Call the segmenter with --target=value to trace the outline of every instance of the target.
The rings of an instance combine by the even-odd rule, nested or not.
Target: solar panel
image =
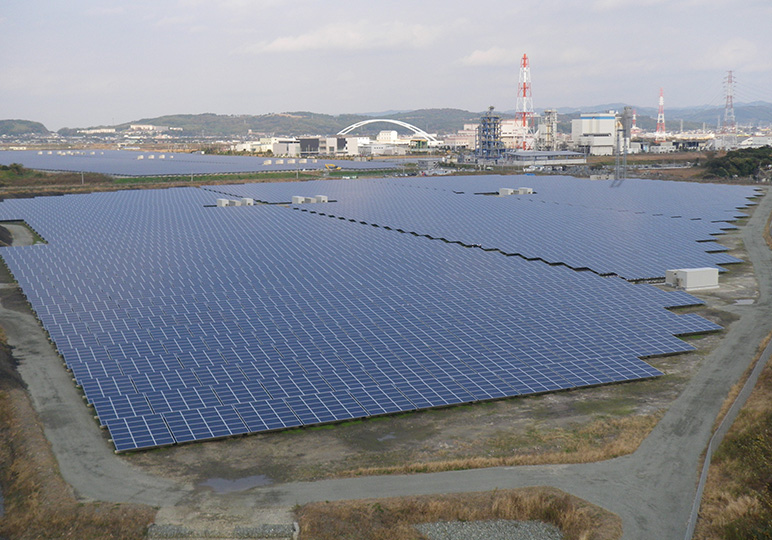
[[[331,194],[336,203],[294,205],[300,210],[416,234],[552,263],[563,263],[575,269],[590,269],[600,274],[616,274],[631,280],[662,278],[668,268],[713,266],[740,262],[722,252],[726,248],[709,240],[731,226],[726,223],[744,215],[737,209],[747,207],[757,190],[749,187],[640,180],[628,180],[618,188],[609,189],[609,183],[561,177],[507,177],[485,176],[435,179],[412,179],[344,181],[315,181],[296,184],[263,184],[220,186],[212,189],[235,196],[246,196],[272,203],[290,201],[292,193],[308,193],[323,190]],[[497,191],[501,184],[515,181],[532,184],[538,192],[533,195],[500,197],[483,196]],[[684,211],[683,200],[689,200],[689,207]]]
[[[534,393],[657,376],[659,372],[640,358],[691,350],[691,346],[674,336],[715,330],[720,327],[693,314],[677,315],[664,308],[700,303],[692,296],[619,279],[484,250],[275,206],[208,208],[216,194],[201,188],[122,192],[5,201],[0,204],[0,219],[24,219],[49,242],[45,245],[2,249],[1,253],[117,448],[122,451]],[[441,203],[432,213],[493,211],[495,204],[512,212],[521,208],[502,199],[449,192],[447,196],[461,203]],[[355,188],[363,213],[383,204],[399,214],[400,198],[380,200],[378,183],[361,183]],[[726,217],[720,206],[704,203],[700,221]],[[711,228],[685,228],[693,234],[667,240],[687,243]],[[722,197],[725,207],[736,207],[750,191]],[[395,185],[399,194],[419,191],[419,187]],[[646,224],[665,218],[648,214]],[[674,217],[669,223],[692,221]]]
[[[183,153],[169,153],[105,150],[91,152],[74,150],[64,151],[3,151],[0,155],[0,164],[20,163],[29,169],[42,170],[82,172],[84,171],[119,176],[163,176],[176,175],[180,176],[256,172],[322,170],[329,164],[352,171],[395,168],[400,164],[387,160],[380,160],[376,162],[343,160],[324,160],[313,158],[280,159],[249,156],[229,156]]]

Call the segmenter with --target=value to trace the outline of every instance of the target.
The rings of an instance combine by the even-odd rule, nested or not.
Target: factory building
[[[362,154],[362,148],[368,145],[370,141],[369,137],[349,136],[315,136],[311,137],[299,137],[300,151],[301,155],[307,157],[320,155],[321,156],[356,156]]]
[[[743,140],[738,144],[738,148],[742,149],[745,148],[758,148],[766,146],[772,146],[772,137],[768,136],[751,136]]]
[[[472,149],[476,148],[477,142],[477,138],[478,124],[464,124],[463,129],[459,130],[454,134],[449,134],[444,136],[444,145],[449,148],[458,150],[465,149]]]
[[[250,141],[233,145],[231,149],[238,152],[240,151],[262,153],[270,153],[277,156],[287,156],[294,157],[300,155],[300,141],[292,137],[269,137],[254,141]]]
[[[589,155],[604,156],[614,155],[617,137],[617,121],[616,114],[611,111],[607,113],[597,113],[581,114],[580,118],[572,120],[572,144],[580,151]]]

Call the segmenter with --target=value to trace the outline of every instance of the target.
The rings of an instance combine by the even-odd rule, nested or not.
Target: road
[[[163,507],[160,516],[184,515],[182,508],[265,508],[272,515],[289,515],[287,510],[296,504],[318,501],[503,489],[543,485],[557,487],[616,513],[623,519],[624,540],[683,539],[699,474],[700,458],[712,433],[713,422],[729,389],[740,377],[756,353],[756,347],[772,327],[772,256],[762,237],[763,229],[772,209],[772,197],[766,195],[741,233],[759,284],[760,296],[755,304],[730,307],[741,318],[733,323],[717,348],[703,362],[700,369],[643,444],[634,454],[599,463],[495,468],[400,476],[382,476],[281,484],[220,496],[148,475],[114,455],[66,373],[39,327],[28,311],[0,305],[0,321],[20,363],[19,368],[42,419],[63,476],[83,500],[140,502]]]
[[[36,242],[31,231],[26,227],[24,225],[12,223],[6,223],[2,226],[9,231],[13,238],[12,246],[25,246],[32,245]]]

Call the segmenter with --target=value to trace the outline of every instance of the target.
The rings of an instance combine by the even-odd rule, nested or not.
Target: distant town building
[[[144,124],[130,124],[129,129],[130,131],[151,132],[159,132],[168,131],[169,127]]]
[[[444,145],[452,149],[472,149],[476,148],[477,140],[477,124],[465,124],[464,127],[455,134],[451,134],[444,136]]]
[[[76,131],[81,134],[91,135],[92,134],[112,134],[116,133],[116,128],[93,128],[91,129],[84,129]]]
[[[384,130],[379,132],[376,138],[376,142],[383,144],[396,144],[399,140],[399,136],[397,130]]]
[[[361,147],[361,155],[366,156],[395,156],[406,155],[409,148],[403,145],[386,144],[375,142],[371,143]]]

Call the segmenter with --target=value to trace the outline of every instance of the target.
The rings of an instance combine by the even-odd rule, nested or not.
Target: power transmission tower
[[[721,129],[722,139],[722,143],[725,148],[730,149],[737,147],[737,128],[734,110],[733,102],[734,86],[735,80],[733,76],[733,71],[730,70],[724,79],[724,83],[726,90],[726,98],[723,125]]]

